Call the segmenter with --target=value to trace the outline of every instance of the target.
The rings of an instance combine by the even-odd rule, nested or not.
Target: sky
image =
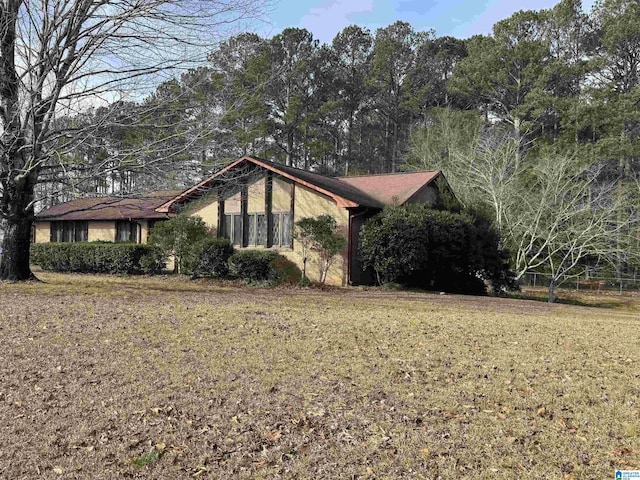
[[[275,35],[287,27],[307,28],[320,43],[330,43],[336,34],[347,26],[354,24],[369,28],[373,34],[377,28],[385,27],[399,20],[409,22],[417,32],[433,29],[438,37],[449,35],[460,38],[467,38],[476,34],[489,34],[494,24],[520,10],[539,10],[553,7],[560,0],[279,0],[272,9],[269,28],[265,32],[266,37]],[[595,0],[583,0],[583,11],[589,12]]]

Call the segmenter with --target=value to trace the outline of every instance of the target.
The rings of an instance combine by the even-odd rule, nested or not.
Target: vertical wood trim
[[[230,232],[225,232],[225,201],[219,196],[218,203],[218,210],[217,233],[217,237],[225,237]]]
[[[265,204],[266,226],[267,231],[266,234],[266,247],[270,249],[273,245],[272,232],[273,228],[272,209],[272,201],[273,193],[272,195],[273,183],[273,173],[267,170],[265,181]]]
[[[289,245],[292,249],[294,246],[294,241],[293,236],[294,238],[295,224],[295,199],[296,183],[291,181],[291,203],[290,207],[291,227],[291,237],[289,240],[290,244]]]
[[[248,184],[243,184],[241,190],[241,204],[242,226],[242,247],[247,247],[249,238],[249,228],[248,205]]]

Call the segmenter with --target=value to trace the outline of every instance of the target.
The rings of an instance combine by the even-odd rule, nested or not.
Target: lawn
[[[629,297],[584,297],[580,301],[600,307],[550,305],[536,301],[352,289],[318,290],[244,288],[169,278],[130,278],[39,274],[46,283],[0,284],[0,479],[75,478],[86,479],[139,478],[462,479],[613,479],[615,469],[640,469],[640,375],[639,364],[640,300]]]

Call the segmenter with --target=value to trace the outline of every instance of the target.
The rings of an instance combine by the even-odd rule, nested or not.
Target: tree
[[[347,240],[337,232],[337,224],[334,218],[328,214],[324,214],[314,218],[306,217],[296,222],[296,239],[301,242],[302,247],[303,267],[301,280],[303,281],[306,276],[306,267],[310,251],[314,251],[318,253],[320,264],[320,280],[321,284],[325,284],[327,274],[336,256],[340,253],[344,251],[347,245]]]
[[[565,278],[583,274],[587,266],[596,266],[604,264],[617,265],[620,255],[632,255],[637,257],[639,252],[627,250],[633,243],[633,232],[638,221],[638,206],[631,197],[621,196],[617,191],[616,182],[603,181],[600,175],[603,169],[593,166],[584,166],[571,157],[542,158],[533,171],[526,175],[521,175],[519,187],[512,192],[515,201],[505,213],[504,230],[508,243],[514,254],[514,268],[517,280],[527,272],[534,271],[549,274],[549,302],[555,302],[555,288]],[[620,241],[621,236],[625,237],[630,241]]]
[[[189,257],[202,248],[200,242],[204,241],[211,235],[204,221],[200,217],[181,214],[174,217],[169,220],[158,223],[153,227],[149,241],[150,244],[158,246],[167,256],[174,256],[175,265],[174,270],[178,274],[183,273],[183,268],[187,263],[196,264]]]
[[[195,60],[195,54],[221,34],[225,25],[236,23],[253,15],[262,5],[262,0],[199,1],[177,0],[152,0],[133,2],[125,0],[56,0],[48,2],[29,2],[22,0],[1,0],[0,5],[0,229],[4,230],[3,255],[0,261],[0,279],[23,280],[33,277],[29,265],[29,249],[35,202],[34,189],[45,173],[64,171],[65,153],[81,140],[92,126],[79,130],[60,121],[62,117],[102,102],[145,91],[149,86],[145,79],[154,83],[178,66]]]
[[[539,126],[541,113],[533,99],[535,91],[546,88],[545,66],[549,60],[549,46],[545,35],[545,12],[519,11],[509,18],[496,23],[493,28],[493,36],[474,36],[467,43],[468,55],[457,64],[449,85],[452,92],[480,100],[486,116],[490,116],[510,126],[518,139],[522,150],[528,147]]]

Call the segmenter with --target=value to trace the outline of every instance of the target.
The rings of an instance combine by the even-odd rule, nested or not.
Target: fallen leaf
[[[278,440],[281,436],[282,434],[280,430],[275,430],[267,434],[267,438],[272,441],[274,441]]]
[[[155,445],[156,450],[161,453],[165,451],[166,447],[166,443],[162,442],[160,442]]]

